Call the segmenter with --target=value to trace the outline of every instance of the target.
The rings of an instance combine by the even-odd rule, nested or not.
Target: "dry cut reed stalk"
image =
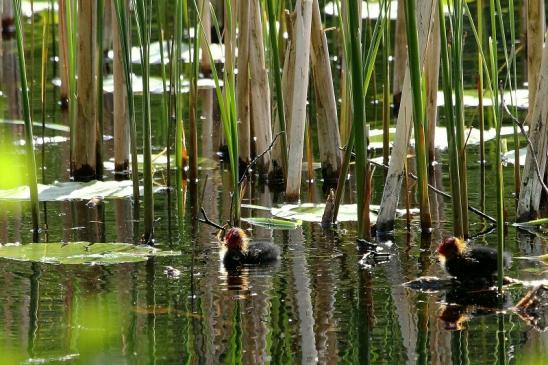
[[[530,144],[527,151],[526,162],[523,172],[517,211],[518,219],[524,221],[539,215],[541,200],[543,193],[543,187],[539,177],[544,178],[546,184],[546,173],[548,161],[548,106],[546,102],[548,99],[548,46],[545,42],[543,49],[543,55],[539,75],[539,82],[537,90],[535,104],[529,117],[530,129],[529,134]],[[532,151],[531,145],[536,150]],[[537,161],[539,171],[537,171]],[[548,31],[546,35],[548,40]]]
[[[251,0],[250,3],[249,64],[250,99],[251,109],[251,122],[255,144],[255,151],[257,155],[267,150],[272,140],[271,114],[270,105],[270,89],[265,59],[263,39],[263,28],[261,16],[260,0]],[[257,170],[261,176],[268,174],[271,164],[271,155],[268,151],[257,163]]]
[[[123,60],[122,39],[118,26],[112,26],[113,50],[113,77],[114,81],[113,100],[114,141],[114,151],[115,177],[119,179],[126,179],[129,175],[129,153],[130,131],[127,90],[125,85],[125,81]],[[112,19],[116,20],[116,10],[114,0],[111,4]],[[124,0],[124,7],[129,10],[129,5],[128,0]]]
[[[295,201],[299,200],[301,179],[303,151],[304,145],[304,135],[306,111],[306,105],[309,77],[310,53],[312,13],[312,0],[298,0],[296,6],[294,27],[295,45],[295,59],[294,76],[292,88],[293,93],[291,101],[291,110],[288,120],[290,120],[289,131],[289,143],[288,166],[286,193],[286,199],[289,201]]]
[[[527,0],[527,61],[528,85],[529,115],[531,115],[535,105],[538,82],[540,74],[540,69],[544,39],[545,21],[545,0]]]
[[[95,22],[95,5],[93,1],[78,0],[78,37],[77,88],[78,92],[77,103],[77,124],[75,135],[72,169],[74,179],[78,181],[87,181],[96,177],[96,123],[97,125],[96,116],[97,111],[96,104],[96,95],[95,82],[96,74],[95,59],[96,55],[95,48],[96,44],[95,39],[95,33],[96,29]]]
[[[396,132],[387,175],[376,225],[378,233],[389,231],[393,229],[396,210],[399,198],[404,172],[404,167],[410,137],[413,118],[413,111],[411,91],[411,82],[409,72],[409,68],[407,66],[403,85],[401,102],[396,125]],[[433,26],[434,7],[436,6],[435,0],[425,0],[419,2],[417,9],[417,14],[422,14],[418,19],[417,25],[419,45],[419,64],[423,65],[427,41]]]
[[[242,1],[238,7],[238,54],[237,63],[238,69],[237,86],[237,104],[239,131],[238,135],[239,153],[240,162],[246,165],[250,162],[251,157],[250,126],[250,94],[249,73],[250,19],[250,1]]]
[[[336,100],[330,62],[329,52],[326,35],[322,25],[320,9],[318,0],[314,0],[312,12],[312,26],[311,33],[312,51],[311,55],[312,67],[316,105],[318,136],[318,142],[323,175],[324,179],[337,179],[341,166],[341,153]]]

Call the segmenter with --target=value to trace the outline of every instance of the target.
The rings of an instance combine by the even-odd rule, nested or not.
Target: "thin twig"
[[[482,212],[478,209],[473,207],[473,206],[468,205],[468,210],[469,210],[482,217],[496,224],[496,220],[492,217]],[[451,195],[435,187],[430,184],[428,184],[428,186],[432,191],[449,199],[453,199]],[[369,160],[370,163],[377,166],[381,167],[388,170],[388,166],[381,163],[376,162],[372,160]],[[417,176],[410,172],[406,174],[414,180],[418,180]]]
[[[210,220],[207,215],[203,207],[200,209],[203,216],[203,218],[198,218],[198,221],[205,224],[209,225],[218,229],[222,231],[223,232],[225,232],[226,229],[218,224]]]
[[[239,181],[239,185],[241,185],[244,180],[245,177],[249,171],[252,166],[256,164],[258,160],[264,156],[267,152],[271,151],[277,139],[280,135],[284,133],[284,131],[279,131],[273,139],[269,146],[261,153],[254,158],[247,166],[242,175],[242,176]]]
[[[538,161],[536,157],[536,153],[533,145],[524,127],[523,122],[521,122],[510,112],[505,103],[502,97],[502,107],[510,117],[513,122],[518,126],[522,135],[526,138],[528,146],[531,151],[531,156],[534,162],[535,166],[536,174],[543,188],[545,193],[548,194],[548,186],[544,183],[544,179],[541,176],[540,169]],[[515,163],[519,164],[519,161],[515,161]]]

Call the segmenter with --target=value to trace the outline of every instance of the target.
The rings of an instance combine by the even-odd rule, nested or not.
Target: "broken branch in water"
[[[488,215],[482,212],[478,209],[468,205],[468,210],[469,210],[486,219],[496,224],[496,220]],[[451,195],[438,189],[432,185],[428,184],[428,187],[433,191],[438,194],[450,199],[452,199]],[[372,160],[369,160],[370,163],[377,166],[381,167],[388,170],[388,166],[381,163],[376,162]],[[413,180],[417,180],[417,176],[410,172],[408,172],[408,176],[412,178]]]
[[[203,216],[203,218],[198,218],[198,221],[205,224],[209,225],[218,229],[222,231],[223,232],[225,232],[225,228],[214,222],[209,219],[203,207],[199,209],[200,210]]]
[[[239,185],[241,185],[245,178],[245,177],[253,165],[255,165],[260,158],[261,158],[267,153],[272,150],[273,147],[279,136],[284,133],[284,131],[280,131],[280,132],[276,134],[269,146],[261,153],[254,158],[247,166],[242,175],[242,176],[239,181]]]

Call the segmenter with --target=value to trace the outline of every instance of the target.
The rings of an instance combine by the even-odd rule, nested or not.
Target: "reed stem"
[[[283,92],[282,89],[282,79],[280,65],[280,55],[276,30],[276,20],[273,2],[276,0],[266,0],[267,5],[267,9],[269,29],[269,35],[271,50],[272,51],[271,55],[272,65],[276,91],[276,98],[278,107],[276,109],[278,114],[279,130],[283,132],[281,136],[282,154],[282,158],[284,178],[287,178],[288,155],[286,127]]]
[[[424,106],[423,97],[421,89],[421,72],[419,58],[419,50],[415,11],[415,0],[407,0],[405,4],[407,37],[408,41],[408,53],[410,73],[412,89],[415,143],[417,167],[419,204],[420,204],[421,226],[423,233],[429,232],[432,224],[431,220],[428,191],[428,178],[424,125]]]
[[[37,182],[36,161],[34,151],[34,143],[31,114],[28,85],[27,80],[26,67],[23,43],[23,30],[21,22],[22,17],[21,10],[21,0],[13,0],[15,15],[15,20],[17,43],[19,70],[22,96],[23,114],[25,126],[25,149],[26,149],[28,181],[31,201],[31,211],[33,230],[33,241],[37,243],[40,226],[39,205]]]
[[[140,196],[139,185],[139,173],[137,151],[136,129],[135,112],[134,97],[132,83],[131,62],[131,54],[129,30],[126,15],[129,11],[129,5],[128,0],[113,0],[115,3],[115,9],[119,30],[122,52],[122,61],[124,70],[126,90],[127,94],[130,129],[130,144],[131,164],[133,188],[133,197],[136,207],[139,203]]]
[[[459,156],[456,145],[456,138],[455,119],[453,114],[452,81],[450,67],[445,18],[443,14],[443,2],[438,0],[438,7],[439,13],[441,48],[440,56],[441,60],[444,97],[444,109],[447,122],[447,131],[449,162],[449,169],[451,185],[451,190],[453,206],[453,230],[456,237],[464,237],[462,217],[462,206],[459,172]]]
[[[144,198],[144,231],[143,242],[146,244],[153,244],[154,226],[154,204],[152,187],[153,181],[152,177],[151,148],[151,119],[149,78],[150,74],[149,54],[150,38],[150,17],[149,10],[151,7],[151,2],[145,3],[147,0],[136,0],[136,22],[141,51],[141,56],[143,92],[143,154]]]
[[[351,49],[352,84],[353,108],[353,124],[352,129],[355,141],[356,165],[357,200],[358,210],[358,238],[369,238],[370,234],[369,208],[366,204],[366,193],[365,189],[368,176],[367,147],[367,142],[364,131],[365,123],[364,97],[361,40],[361,35],[359,27],[359,23],[361,20],[361,13],[358,12],[358,7],[356,1],[349,1],[349,11],[350,29],[349,33]]]

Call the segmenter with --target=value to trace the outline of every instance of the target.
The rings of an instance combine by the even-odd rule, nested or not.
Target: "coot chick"
[[[455,278],[462,283],[468,284],[489,286],[495,283],[497,271],[497,250],[487,247],[469,246],[461,239],[454,237],[449,237],[444,239],[437,249],[440,261],[447,273]],[[511,261],[510,256],[504,253],[504,267],[508,266]]]
[[[245,264],[261,264],[270,263],[276,261],[280,255],[280,251],[279,247],[272,243],[264,241],[249,242],[247,235],[242,229],[234,227],[228,230],[224,238],[223,243],[227,250],[223,258],[224,267],[236,267]]]

